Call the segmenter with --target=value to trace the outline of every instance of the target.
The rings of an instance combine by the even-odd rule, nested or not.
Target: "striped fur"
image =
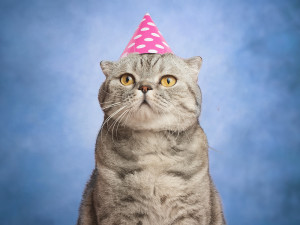
[[[115,62],[102,62],[101,66],[106,79],[99,91],[99,102],[105,114],[104,121],[97,138],[95,154],[96,166],[83,194],[78,221],[77,225],[221,225],[225,224],[220,198],[209,175],[208,154],[208,146],[206,136],[199,124],[198,119],[201,109],[201,92],[197,82],[197,76],[200,69],[202,59],[198,57],[187,59],[182,59],[172,54],[132,54]],[[177,77],[177,82],[174,86],[166,88],[159,84],[161,76],[169,74]],[[135,85],[124,86],[120,82],[120,76],[125,73],[131,73],[135,79]],[[154,89],[144,94],[137,88],[142,84],[150,85]],[[141,104],[146,96],[147,104]]]

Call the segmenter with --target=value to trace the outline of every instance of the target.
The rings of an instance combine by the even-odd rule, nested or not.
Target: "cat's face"
[[[101,68],[106,76],[106,80],[101,87],[99,93],[99,102],[106,116],[111,118],[130,128],[138,130],[170,130],[177,131],[183,130],[197,121],[200,114],[201,106],[201,92],[197,82],[197,78],[201,65],[202,61],[201,57],[195,57],[188,59],[182,59],[172,54],[168,53],[163,55],[157,54],[131,54],[115,62],[101,61]]]

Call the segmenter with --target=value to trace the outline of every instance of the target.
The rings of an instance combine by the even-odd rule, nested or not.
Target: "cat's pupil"
[[[126,83],[128,83],[130,79],[128,75],[126,78]]]
[[[167,83],[170,84],[171,80],[170,78],[167,78]]]

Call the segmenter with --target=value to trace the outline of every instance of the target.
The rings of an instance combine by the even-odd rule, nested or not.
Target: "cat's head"
[[[101,106],[106,116],[109,117],[123,125],[136,130],[170,130],[177,131],[183,130],[195,123],[198,119],[201,109],[201,92],[197,82],[198,75],[202,62],[201,57],[195,57],[187,59],[183,59],[178,57],[173,54],[168,53],[166,54],[130,54],[116,62],[104,61],[100,63],[102,70],[106,77],[105,81],[100,88],[98,98]]]

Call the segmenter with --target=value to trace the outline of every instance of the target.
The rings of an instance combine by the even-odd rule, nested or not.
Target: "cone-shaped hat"
[[[158,29],[149,14],[150,13],[146,13],[138,27],[133,36],[126,47],[121,56],[121,58],[127,56],[128,54],[136,52],[140,54],[147,53],[157,53],[161,54],[168,53],[168,52],[172,53],[172,51],[168,45]]]

